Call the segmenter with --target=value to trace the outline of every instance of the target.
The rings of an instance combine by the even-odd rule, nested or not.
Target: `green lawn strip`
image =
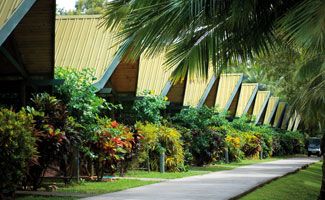
[[[70,186],[64,187],[58,189],[59,192],[71,193],[92,194],[100,194],[114,192],[136,187],[142,186],[150,184],[157,183],[157,181],[146,181],[138,180],[122,179],[118,179],[120,180],[116,180],[109,182],[87,182],[80,184],[75,184]]]
[[[203,171],[214,172],[226,170],[230,170],[243,166],[255,164],[260,163],[269,162],[281,159],[284,159],[281,157],[273,157],[275,158],[270,158],[259,160],[261,159],[246,159],[239,162],[234,162],[226,164],[225,163],[219,164],[213,164],[201,167],[191,167],[191,170],[196,171]]]
[[[78,197],[73,197],[73,194],[84,194],[88,196],[96,195],[101,194],[119,191],[127,189],[146,185],[156,183],[159,181],[146,181],[138,180],[122,179],[118,179],[113,181],[107,182],[87,182],[79,184],[73,184],[63,187],[59,187],[59,188],[55,193],[60,193],[60,196],[54,196],[54,192],[53,191],[53,196],[35,195],[28,195],[20,196],[16,199],[23,200],[27,200],[32,199],[41,200],[45,199],[56,200],[62,199],[63,200],[71,200],[78,199]],[[63,198],[62,195],[66,195]]]
[[[191,167],[189,171],[183,172],[170,172],[162,173],[154,171],[148,172],[149,171],[139,170],[129,170],[125,175],[126,177],[147,178],[173,179],[180,178],[191,176],[207,174],[207,173],[233,169],[242,166],[254,164],[258,163],[274,161],[276,160],[283,159],[283,157],[276,157],[272,158],[269,158],[261,160],[257,159],[253,159],[251,160],[247,159],[240,162],[231,163],[227,164],[213,164],[201,167]]]
[[[276,180],[252,192],[241,198],[241,200],[267,200],[271,199],[274,200],[308,200],[317,199],[320,189],[322,174],[321,165],[323,163],[319,162],[309,166],[307,169],[301,170],[299,172],[284,177]]]
[[[162,173],[154,171],[149,172],[142,170],[131,170],[127,172],[125,176],[127,177],[146,178],[150,178],[169,179],[173,179],[186,177],[191,176],[200,175],[208,173],[208,171],[195,171],[191,170],[184,172],[168,172]]]

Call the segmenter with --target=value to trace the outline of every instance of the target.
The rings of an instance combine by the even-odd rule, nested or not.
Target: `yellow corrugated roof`
[[[297,131],[298,128],[301,121],[301,115],[299,114],[297,114],[294,124],[292,131]]]
[[[288,124],[287,130],[290,131],[292,130],[296,120],[296,118],[298,115],[297,111],[293,112],[295,113],[290,117]]]
[[[1,0],[0,3],[0,30],[3,27],[10,18],[12,15],[21,4],[24,1],[22,0]]]
[[[101,26],[102,19],[96,15],[90,16],[84,15],[82,16],[67,16],[57,17],[55,35],[55,66],[68,67],[75,68],[79,70],[86,68],[94,69],[96,78],[100,79],[113,59],[114,55],[119,47],[115,45],[114,33],[105,29],[106,28]]]
[[[290,117],[289,113],[290,114],[291,105],[290,107],[289,104],[285,110],[284,117],[281,125],[281,129],[286,130],[287,128],[288,122]]]
[[[274,115],[276,109],[279,101],[279,97],[277,97],[271,96],[268,103],[263,124],[270,124],[271,120]]]
[[[186,84],[186,88],[184,96],[184,106],[191,106],[195,107],[198,105],[200,100],[204,93],[206,88],[207,88],[208,84],[213,76],[214,75],[213,68],[210,68],[208,74],[208,79],[205,79],[201,77],[197,77],[191,78],[193,79],[188,78]]]
[[[253,117],[255,117],[255,123],[258,123],[263,112],[266,107],[266,105],[269,99],[270,93],[270,91],[258,91],[256,97],[254,106],[253,111]]]
[[[236,111],[236,117],[239,117],[247,113],[248,110],[250,106],[253,101],[254,96],[255,97],[257,89],[258,89],[258,84],[256,83],[242,83],[241,88],[240,94]]]
[[[275,127],[279,127],[281,124],[281,116],[282,116],[284,111],[286,107],[286,102],[279,102],[276,112],[274,121],[273,126]]]
[[[235,95],[237,87],[241,83],[243,75],[244,74],[221,74],[220,77],[217,93],[216,97],[215,106],[223,110],[228,110],[231,102],[230,102]]]
[[[149,58],[143,55],[140,57],[139,71],[137,89],[137,93],[138,95],[145,90],[150,90],[154,92],[154,94],[159,95],[162,91],[169,79],[172,72],[172,70],[170,70],[166,71],[163,66],[163,64],[165,60],[165,53],[161,53],[153,58]]]

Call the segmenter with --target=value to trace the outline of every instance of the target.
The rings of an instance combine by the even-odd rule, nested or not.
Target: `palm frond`
[[[321,0],[304,0],[299,4],[291,10],[278,22],[277,26],[279,35],[286,41],[291,44],[304,48],[310,53],[315,53],[317,54],[325,52],[325,1]]]

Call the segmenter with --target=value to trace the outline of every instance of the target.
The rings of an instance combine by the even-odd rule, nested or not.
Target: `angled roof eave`
[[[119,64],[122,60],[122,54],[118,51],[115,55],[112,61],[107,68],[104,74],[99,81],[95,82],[93,85],[97,90],[98,91],[99,91],[104,88],[106,84],[111,77],[114,72],[118,66]],[[124,41],[124,43],[119,47],[126,45],[128,46],[131,43],[132,39],[133,38],[128,38],[128,39]]]
[[[202,97],[201,97],[197,106],[198,108],[202,107],[207,98],[210,91],[214,84],[217,79],[218,78],[214,75],[213,75],[210,80],[203,94],[202,93]]]
[[[8,37],[16,27],[19,23],[32,7],[36,1],[37,0],[23,0],[22,2],[13,13],[11,16],[3,26],[1,27],[0,32],[0,47]]]

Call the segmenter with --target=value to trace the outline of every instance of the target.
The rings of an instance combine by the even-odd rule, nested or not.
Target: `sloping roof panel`
[[[139,73],[137,89],[137,95],[138,95],[145,90],[149,90],[153,91],[153,93],[158,95],[160,94],[167,83],[169,79],[172,72],[172,70],[167,70],[167,71],[163,68],[163,64],[165,60],[165,55],[166,54],[162,53],[153,58],[149,58],[142,55],[140,59],[139,69]]]
[[[215,106],[223,110],[228,110],[230,106],[232,101],[238,90],[243,78],[243,74],[221,74],[220,77],[219,84],[216,97]]]
[[[290,114],[289,116],[291,107],[292,106],[288,105],[287,106],[285,110],[283,120],[281,125],[281,129],[286,130],[288,125],[288,120],[289,122]]]
[[[5,42],[7,38],[12,32],[20,22],[26,14],[29,11],[36,1],[37,0],[1,0],[0,3],[0,45],[1,45]]]
[[[208,79],[205,79],[201,77],[195,77],[195,78],[191,80],[188,78],[187,80],[185,93],[184,100],[184,106],[191,106],[195,107],[198,105],[201,98],[214,74],[213,70],[211,67],[208,74]]]
[[[295,123],[296,119],[298,115],[297,111],[293,112],[295,113],[290,117],[288,124],[287,130],[290,131],[292,130]]]
[[[4,25],[10,18],[15,11],[21,4],[24,1],[22,0],[1,0],[0,3],[0,30]]]
[[[264,110],[265,109],[270,96],[270,91],[258,91],[256,97],[254,106],[253,111],[253,116],[255,119],[255,123],[258,123],[261,117]]]
[[[297,114],[297,117],[296,117],[292,131],[297,131],[300,123],[301,121],[301,115],[299,114]]]
[[[82,16],[63,16],[57,17],[56,23],[55,52],[55,66],[68,67],[74,68],[81,70],[85,68],[89,68],[93,69],[97,78],[100,79],[103,75],[113,59],[118,47],[117,45],[113,46],[115,43],[114,33],[105,29],[105,27],[101,26],[102,19],[97,15],[90,16],[84,15]]]
[[[271,96],[268,103],[266,112],[263,124],[270,124],[271,122],[272,117],[273,117],[277,107],[279,101],[279,97],[277,97]]]
[[[236,117],[239,117],[245,114],[246,114],[252,103],[254,99],[258,89],[258,84],[256,83],[242,83],[241,88],[239,99],[236,111]]]
[[[285,110],[287,104],[285,103],[287,102],[279,102],[276,112],[274,121],[273,126],[277,128],[281,126],[281,119]]]

